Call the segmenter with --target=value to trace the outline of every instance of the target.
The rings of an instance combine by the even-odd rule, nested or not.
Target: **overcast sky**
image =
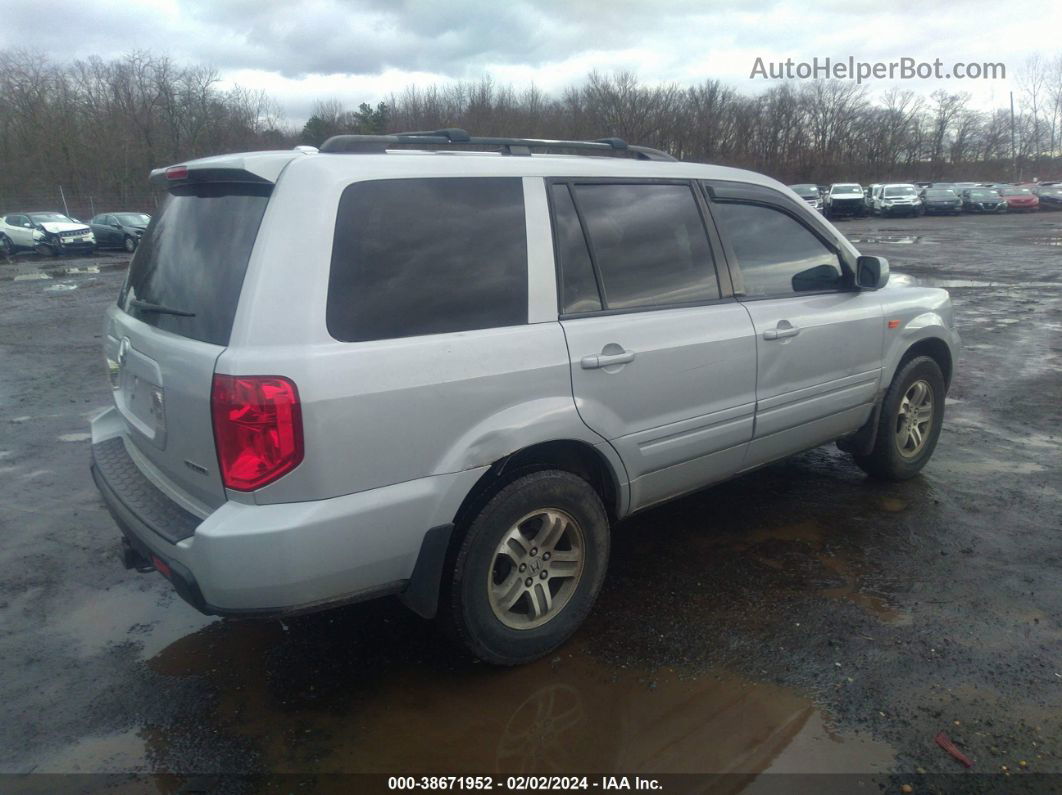
[[[554,91],[579,81],[591,70],[631,69],[645,82],[697,83],[709,77],[723,79],[743,92],[759,92],[771,83],[748,77],[758,56],[767,61],[855,58],[868,61],[891,61],[907,56],[921,60],[1005,63],[1007,80],[909,80],[900,84],[927,94],[941,86],[970,93],[977,107],[1004,106],[1021,67],[1034,52],[1051,57],[1062,51],[1062,3],[1046,0],[1013,3],[1002,0],[943,3],[901,0],[866,3],[849,0],[813,2],[714,0],[494,0],[287,0],[4,0],[0,24],[0,48],[31,46],[59,60],[98,55],[108,59],[137,48],[168,54],[179,60],[215,65],[226,83],[265,89],[280,102],[290,122],[302,123],[316,99],[337,98],[350,108],[363,101],[376,102],[412,83],[423,85],[492,75],[497,81]],[[876,80],[869,85],[875,91],[893,84]]]

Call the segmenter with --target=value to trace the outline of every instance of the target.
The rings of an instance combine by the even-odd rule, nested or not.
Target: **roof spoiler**
[[[592,140],[565,140],[471,136],[467,131],[457,128],[448,128],[439,130],[406,132],[383,135],[337,135],[326,140],[318,150],[322,153],[349,154],[380,154],[395,146],[408,145],[423,147],[467,147],[471,148],[498,147],[502,155],[529,156],[532,149],[558,149],[579,150],[601,154],[628,153],[637,159],[659,161],[677,161],[674,157],[662,151],[644,146],[631,145],[619,138],[604,138]]]
[[[300,148],[295,150],[247,152],[203,158],[152,170],[149,180],[153,186],[164,189],[179,185],[213,182],[230,182],[257,184],[275,184],[284,168],[294,159],[311,154],[304,149]]]

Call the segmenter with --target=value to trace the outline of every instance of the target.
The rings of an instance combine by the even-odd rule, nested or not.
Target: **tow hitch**
[[[155,570],[154,565],[132,546],[126,537],[121,538],[120,556],[125,569],[134,569],[141,573],[151,572]]]

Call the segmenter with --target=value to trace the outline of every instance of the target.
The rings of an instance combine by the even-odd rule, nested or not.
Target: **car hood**
[[[38,225],[47,232],[52,233],[72,232],[74,231],[85,232],[89,231],[88,226],[79,223],[61,222],[45,222]]]

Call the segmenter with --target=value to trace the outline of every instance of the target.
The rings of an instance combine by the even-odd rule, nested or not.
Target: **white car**
[[[872,195],[872,214],[885,216],[892,215],[903,215],[914,216],[924,214],[923,205],[917,189],[914,185],[904,183],[900,184],[884,184],[877,186]]]
[[[0,218],[0,254],[8,256],[17,251],[36,251],[44,255],[56,256],[62,253],[92,253],[96,247],[95,237],[88,226],[57,212],[30,212],[26,213],[10,213]]]

